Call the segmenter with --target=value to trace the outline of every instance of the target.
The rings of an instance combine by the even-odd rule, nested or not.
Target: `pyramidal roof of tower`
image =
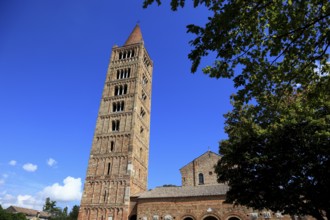
[[[139,24],[137,24],[126,41],[124,45],[126,46],[127,45],[139,43],[143,41],[143,39],[141,31]]]

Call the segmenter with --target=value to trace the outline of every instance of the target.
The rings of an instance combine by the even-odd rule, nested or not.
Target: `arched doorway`
[[[137,220],[137,215],[133,215],[128,219],[131,220]]]
[[[212,216],[208,216],[203,219],[204,220],[218,220],[216,217]]]
[[[191,217],[186,217],[182,220],[195,220]]]
[[[230,217],[226,220],[242,220],[240,218],[236,217]]]

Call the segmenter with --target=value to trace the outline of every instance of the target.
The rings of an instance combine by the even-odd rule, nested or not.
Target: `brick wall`
[[[158,216],[158,220],[166,220],[166,216],[171,216],[173,220],[180,220],[189,217],[195,220],[199,219],[203,219],[209,216],[213,216],[217,219],[224,219],[225,216],[233,216],[237,217],[242,220],[250,220],[247,216],[250,211],[246,208],[242,207],[233,207],[232,205],[224,204],[224,196],[217,197],[213,196],[206,196],[204,197],[178,198],[154,199],[148,199],[138,200],[137,217],[138,220],[153,220],[155,216]]]
[[[182,186],[188,186],[209,185],[218,184],[217,181],[217,176],[214,171],[214,167],[220,158],[221,158],[220,155],[214,153],[210,151],[208,151],[188,164],[182,168],[180,170],[182,178]],[[201,180],[201,176],[202,174],[202,178]]]

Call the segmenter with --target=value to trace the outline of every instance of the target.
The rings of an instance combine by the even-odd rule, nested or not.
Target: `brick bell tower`
[[[126,220],[130,217],[130,213],[133,208],[130,204],[130,197],[139,193],[147,190],[148,159],[149,151],[150,119],[151,95],[151,89],[153,64],[145,48],[141,32],[139,25],[136,25],[124,45],[120,47],[113,46],[102,97],[99,109],[93,141],[89,159],[87,171],[78,219],[81,220]]]

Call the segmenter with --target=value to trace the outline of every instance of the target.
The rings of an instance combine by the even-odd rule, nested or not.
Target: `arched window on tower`
[[[107,171],[107,175],[110,175],[111,167],[111,163],[108,163]]]
[[[142,85],[146,85],[148,82],[148,81],[147,77],[143,74],[142,79]]]
[[[199,185],[203,185],[204,183],[204,177],[202,173],[199,173],[198,178],[199,176]]]
[[[115,86],[114,92],[114,96],[117,96],[127,94],[128,90],[128,87],[126,83],[125,85]]]
[[[143,58],[144,64],[147,66],[145,67],[149,67],[150,63],[149,59],[145,56],[144,55],[144,60]]]
[[[124,111],[124,101],[121,101],[120,104],[120,111]]]
[[[114,141],[111,141],[110,146],[110,152],[113,152],[114,151],[115,143]]]
[[[103,201],[106,202],[107,195],[107,191],[105,189],[103,197]],[[102,218],[103,220],[103,215]]]
[[[147,96],[143,90],[142,89],[141,96],[141,97],[144,102],[147,98]]]
[[[119,131],[120,121],[118,120],[113,120],[112,123],[112,131]]]
[[[134,49],[121,51],[119,53],[119,60],[130,58],[134,57],[135,55],[135,49],[133,48]]]
[[[115,101],[113,104],[113,109],[112,110],[113,112],[117,112],[117,103]]]
[[[118,96],[119,94],[119,86],[115,86],[114,93],[115,96]]]
[[[131,69],[129,68],[125,68],[127,69],[121,69],[117,70],[117,79],[125,79],[130,77],[130,73]]]
[[[131,69],[129,67],[127,70],[126,68],[125,74],[125,78],[129,78],[130,76],[130,71]]]
[[[140,112],[140,116],[143,117],[144,117],[145,113],[146,114],[145,110],[141,107]]]
[[[119,101],[121,102],[114,102],[112,106],[113,107],[112,112],[119,112],[124,111],[124,101]]]

